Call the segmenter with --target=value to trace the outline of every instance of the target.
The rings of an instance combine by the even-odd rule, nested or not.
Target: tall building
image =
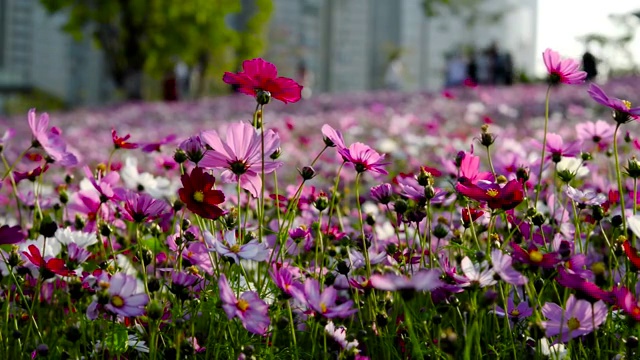
[[[423,0],[348,0],[274,0],[274,12],[271,23],[269,48],[267,57],[278,65],[286,75],[296,77],[301,63],[315,75],[314,91],[334,92],[379,89],[384,86],[384,77],[392,53],[400,53],[404,74],[404,90],[436,89],[443,85],[446,64],[445,55],[452,52],[484,48],[495,42],[501,50],[511,52],[516,68],[533,69],[535,57],[535,45],[537,0],[484,0],[476,11],[453,14],[444,13],[435,17],[426,17],[423,10]]]
[[[6,97],[16,92],[32,89],[39,89],[57,97],[71,106],[99,104],[109,97],[111,87],[104,67],[102,54],[94,45],[90,36],[85,36],[83,41],[77,41],[63,31],[62,27],[66,22],[66,14],[60,13],[49,15],[38,0],[0,0],[0,112],[2,104],[2,96]]]

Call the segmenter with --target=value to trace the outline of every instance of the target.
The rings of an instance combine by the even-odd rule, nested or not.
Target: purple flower
[[[84,166],[83,169],[85,175],[90,182],[100,195],[101,202],[105,202],[108,200],[114,200],[117,196],[116,192],[114,192],[114,186],[119,182],[120,176],[117,172],[113,171],[102,177],[98,179],[95,178],[88,166]]]
[[[522,301],[516,306],[514,303],[513,296],[510,296],[507,301],[507,307],[506,311],[502,308],[496,305],[495,312],[498,316],[504,317],[505,315],[514,322],[517,322],[531,316],[533,312],[533,308],[529,305],[527,301]]]
[[[491,253],[491,257],[493,268],[498,275],[506,282],[513,285],[524,285],[529,281],[527,277],[521,274],[512,267],[512,259],[510,255],[504,253],[498,249],[494,249]]]
[[[564,157],[574,157],[580,152],[580,148],[581,142],[579,141],[569,142],[565,144],[561,136],[557,134],[553,133],[548,133],[547,136],[546,150],[548,154],[545,160],[550,160],[557,163]],[[542,144],[534,140],[533,143],[535,146],[541,149],[542,148]]]
[[[382,174],[389,174],[383,167],[389,163],[383,162],[385,156],[379,154],[368,146],[362,143],[355,143],[348,147],[349,148],[340,149],[339,152],[345,160],[354,165],[356,172],[361,173],[367,171]]]
[[[629,101],[607,96],[605,92],[598,86],[592,83],[589,88],[588,92],[592,99],[601,104],[610,108],[614,111],[613,116],[614,120],[619,123],[625,123],[634,119],[638,119],[640,116],[640,107],[632,108]]]
[[[128,190],[124,196],[124,204],[121,210],[123,219],[139,223],[153,221],[166,213],[168,204],[163,201],[152,198],[149,194],[141,194]]]
[[[316,279],[310,278],[306,278],[304,285],[304,291],[303,293],[296,289],[292,289],[295,298],[300,301],[307,304],[309,307],[317,313],[327,318],[346,318],[356,313],[357,309],[352,308],[354,304],[352,299],[340,304],[336,304],[338,292],[333,286],[326,287],[321,293],[319,283]]]
[[[564,287],[576,290],[580,298],[589,300],[589,301],[593,302],[601,300],[612,305],[615,301],[615,295],[611,292],[603,290],[593,283],[589,282],[578,275],[567,271],[562,267],[558,267],[558,275],[555,280]]]
[[[199,135],[195,135],[188,138],[179,144],[178,148],[182,150],[186,154],[188,159],[197,165],[203,157],[206,151],[207,151],[206,146]]]
[[[549,78],[552,84],[557,84],[561,83],[568,84],[579,84],[583,83],[587,75],[585,71],[580,71],[580,63],[573,59],[561,59],[559,53],[548,48],[543,53],[543,59],[546,67],[549,74]]]
[[[215,130],[203,132],[201,136],[202,140],[211,147],[213,151],[207,151],[198,165],[207,168],[220,168],[225,169],[220,177],[226,182],[235,182],[239,179],[241,187],[257,197],[262,188],[261,172],[263,163],[262,154],[261,136],[252,125],[241,122],[228,125],[226,136],[226,142],[224,142]],[[270,160],[269,156],[275,152],[281,146],[279,137],[272,129],[264,132],[264,172],[269,174],[284,164],[279,161]]]
[[[407,177],[399,176],[396,178],[402,191],[402,195],[406,196],[407,198],[415,200],[419,202],[425,202],[428,200],[434,204],[438,204],[443,202],[447,194],[445,191],[436,187],[432,187],[434,191],[431,198],[432,199],[427,199],[426,187],[419,184],[415,176],[409,176]]]
[[[240,259],[259,261],[265,261],[269,255],[268,251],[264,243],[260,243],[257,239],[252,240],[246,244],[240,245],[237,243],[235,231],[231,230],[226,232],[224,236],[224,242],[215,240],[214,244],[214,248],[208,250],[217,252],[219,255],[228,257],[234,260],[235,263],[239,263]]]
[[[371,276],[369,281],[372,287],[380,290],[391,291],[406,290],[427,291],[431,291],[444,285],[444,284],[440,279],[441,272],[436,269],[432,270],[422,270],[417,272],[410,278],[392,273],[381,274],[375,274]]]
[[[163,145],[169,144],[173,143],[176,139],[177,137],[175,134],[171,134],[169,135],[163,139],[156,142],[141,144],[139,145],[142,145],[142,151],[148,153],[155,152],[159,152],[162,150],[159,148]]]
[[[288,267],[282,267],[278,270],[274,264],[272,270],[268,271],[270,275],[277,287],[281,289],[285,294],[289,296],[293,296],[292,288],[300,292],[304,291],[302,283],[295,281],[294,274],[290,271]]]
[[[603,194],[597,194],[594,190],[588,189],[583,192],[568,185],[565,191],[568,197],[580,204],[589,205],[600,205],[604,203],[608,198]]]
[[[546,303],[542,309],[542,313],[549,320],[541,322],[546,331],[546,336],[550,337],[560,335],[560,342],[566,342],[573,338],[591,333],[603,323],[607,316],[607,306],[601,301],[592,304],[585,300],[577,300],[572,293],[568,299],[564,310],[558,305],[554,303]]]
[[[230,320],[236,317],[240,318],[243,325],[250,332],[261,335],[265,334],[270,324],[270,319],[268,313],[268,306],[259,296],[255,291],[249,291],[242,293],[238,299],[230,287],[225,275],[221,273],[218,283],[220,291],[220,296],[223,304],[222,307]]]
[[[7,225],[0,226],[0,245],[4,245],[15,244],[23,242],[26,238],[26,234],[22,231],[21,227],[17,225],[11,227]]]
[[[392,198],[393,192],[391,184],[388,183],[384,183],[379,185],[373,186],[370,190],[371,196],[377,201],[381,204],[385,205],[389,203]]]
[[[483,262],[482,264],[474,265],[470,259],[470,258],[465,256],[461,262],[461,269],[471,284],[474,284],[483,287],[490,286],[495,284],[498,282],[494,279],[495,271],[492,269],[487,269],[487,263]]]
[[[346,148],[342,133],[336,130],[329,125],[324,123],[321,130],[324,137],[324,141],[327,146],[333,147],[337,147],[338,152]]]

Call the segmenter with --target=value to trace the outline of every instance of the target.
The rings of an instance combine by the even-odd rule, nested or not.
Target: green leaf
[[[115,324],[115,326],[113,330],[107,334],[106,339],[104,339],[104,343],[109,352],[113,354],[118,355],[124,353],[128,348],[128,334],[127,329],[123,326],[119,324]]]

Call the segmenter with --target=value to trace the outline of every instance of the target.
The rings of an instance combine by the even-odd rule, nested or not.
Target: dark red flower
[[[277,68],[272,64],[260,58],[247,60],[242,63],[243,71],[237,73],[225,72],[223,79],[225,83],[238,86],[238,91],[242,93],[256,97],[259,91],[264,91],[269,92],[271,97],[286,103],[293,103],[299,101],[301,97],[302,86],[292,79],[284,77],[278,77]]]
[[[524,194],[522,188],[522,184],[517,180],[511,180],[501,187],[499,184],[485,181],[479,181],[474,184],[469,182],[459,183],[456,186],[456,190],[460,193],[474,200],[487,203],[488,207],[492,209],[498,209],[509,210],[514,208],[522,202],[524,198]]]
[[[115,129],[112,129],[112,138],[114,145],[115,149],[135,149],[139,147],[139,145],[134,143],[126,142],[130,138],[130,134],[127,134],[127,135],[123,137],[119,137],[117,134]]]
[[[195,167],[189,175],[185,174],[180,177],[184,188],[179,189],[179,196],[181,200],[191,212],[195,213],[203,218],[215,220],[225,213],[218,205],[225,201],[225,197],[222,191],[213,189],[215,182],[215,177],[205,172],[199,167]]]
[[[11,227],[7,225],[0,226],[0,245],[14,244],[22,242],[26,237],[26,235],[18,225]]]
[[[471,222],[475,222],[478,218],[484,214],[484,211],[476,209],[470,208],[471,209],[463,208],[462,211],[462,221],[464,225],[470,225]]]
[[[540,267],[547,269],[551,269],[555,267],[560,261],[558,253],[554,252],[543,254],[535,245],[531,244],[527,250],[522,249],[518,244],[512,243],[511,245],[513,249],[513,259],[518,262]]]

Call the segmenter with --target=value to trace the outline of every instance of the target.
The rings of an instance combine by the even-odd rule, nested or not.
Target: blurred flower
[[[580,64],[578,61],[571,59],[564,59],[563,61],[558,53],[550,49],[546,49],[543,53],[543,59],[549,75],[550,83],[555,84],[561,83],[568,84],[579,84],[583,83],[587,75],[585,71],[580,71]]]
[[[494,249],[491,253],[492,264],[495,271],[501,278],[501,279],[510,284],[515,285],[524,285],[529,281],[527,277],[521,274],[513,268],[512,263],[512,259],[510,255],[504,253],[498,249]]]
[[[178,190],[179,197],[189,210],[203,218],[214,220],[221,216],[225,213],[218,205],[225,201],[224,192],[212,188],[215,186],[215,177],[205,172],[200,167],[196,167],[188,174],[184,173],[181,177],[183,187]]]
[[[237,243],[235,230],[225,231],[224,242],[216,240],[214,243],[214,248],[208,250],[217,252],[219,255],[228,257],[234,260],[235,263],[239,263],[241,259],[259,261],[263,261],[267,259],[269,253],[264,243],[260,243],[256,238],[245,244],[241,245]]]
[[[636,321],[640,321],[640,308],[636,299],[632,292],[628,289],[624,287],[615,287],[612,291],[615,297],[617,306],[630,316]]]
[[[186,154],[188,159],[197,165],[203,157],[206,151],[207,151],[206,146],[199,135],[195,135],[188,138],[179,144],[178,148],[182,150]]]
[[[30,109],[28,113],[28,122],[34,138],[36,142],[35,147],[39,146],[56,162],[63,166],[72,166],[78,163],[77,157],[72,153],[67,150],[67,146],[61,137],[61,131],[53,126],[50,130],[48,127],[49,123],[49,115],[46,113],[41,114],[39,120],[36,122],[36,113],[35,109]]]
[[[336,130],[328,124],[324,124],[321,130],[324,137],[324,141],[327,146],[333,147],[337,147],[338,152],[339,151],[346,148],[342,133]]]
[[[135,149],[139,147],[139,144],[128,142],[128,138],[129,139],[131,135],[129,134],[123,137],[118,136],[116,130],[112,128],[111,134],[112,132],[112,139],[114,146],[115,149]]]
[[[584,142],[591,141],[596,144],[601,148],[604,148],[613,141],[614,127],[608,123],[602,120],[599,120],[595,122],[583,122],[576,125],[577,138]]]
[[[529,305],[527,301],[522,301],[516,306],[514,303],[513,294],[507,299],[507,308],[506,310],[499,306],[496,306],[495,313],[499,316],[503,317],[506,315],[510,319],[515,322],[517,322],[523,319],[527,318],[533,314],[533,308]]]
[[[154,152],[159,152],[161,151],[160,147],[163,145],[169,144],[173,143],[176,139],[178,135],[172,134],[170,134],[163,139],[156,142],[141,144],[139,145],[142,145],[142,151],[145,152],[149,153]]]
[[[301,97],[301,92],[303,87],[293,80],[285,77],[278,77],[277,68],[272,64],[260,58],[249,60],[245,60],[242,64],[243,71],[237,73],[225,72],[223,79],[224,82],[231,85],[237,85],[239,92],[256,97],[259,91],[265,91],[270,93],[270,96],[285,103],[293,103],[299,101]]]
[[[577,202],[581,204],[588,205],[600,205],[606,201],[607,197],[603,194],[597,194],[593,189],[588,189],[583,192],[568,185],[565,191],[568,197]]]
[[[223,309],[227,315],[228,319],[232,319],[236,317],[240,318],[245,329],[253,333],[261,335],[265,334],[270,324],[270,319],[268,313],[268,306],[259,296],[255,291],[247,291],[241,294],[239,299],[234,294],[229,284],[225,275],[221,274],[218,282]]]
[[[261,171],[264,163],[264,174],[272,172],[281,166],[282,162],[262,158],[261,144],[262,140],[261,136],[254,127],[247,123],[240,122],[230,124],[226,133],[226,142],[223,142],[216,130],[202,132],[201,136],[202,140],[211,147],[214,151],[207,151],[199,165],[206,168],[220,168],[225,169],[220,178],[227,182],[235,182],[239,179],[241,187],[257,197],[262,188]],[[271,129],[264,132],[264,153],[266,158],[280,147],[280,137]]]
[[[24,241],[27,235],[22,230],[19,225],[11,226],[5,225],[0,226],[0,245],[5,245],[16,244]]]
[[[578,275],[574,273],[569,273],[564,267],[558,266],[558,276],[556,277],[556,281],[565,288],[569,288],[578,291],[580,298],[582,298],[594,302],[601,300],[612,305],[615,301],[615,295],[611,292],[603,290],[593,283],[589,282]]]
[[[439,270],[422,270],[413,274],[411,278],[405,276],[392,273],[381,274],[375,274],[370,277],[369,281],[374,288],[387,291],[409,290],[424,291],[431,291],[445,284],[440,279],[441,274]]]
[[[392,198],[393,192],[391,184],[385,183],[371,187],[370,191],[372,198],[379,202],[381,204],[385,205],[390,202]]]
[[[304,293],[295,288],[291,290],[295,298],[303,303],[305,303],[317,313],[327,318],[345,318],[355,314],[358,310],[352,308],[354,304],[352,300],[349,300],[340,304],[336,304],[338,292],[333,286],[325,287],[321,293],[319,282],[315,279],[311,278],[307,278],[304,283]]]
[[[461,269],[467,279],[469,280],[470,284],[474,284],[483,287],[490,286],[495,284],[498,282],[494,279],[495,271],[492,269],[487,269],[487,263],[485,262],[475,265],[472,262],[469,257],[465,256],[461,262]]]
[[[568,299],[564,310],[558,305],[554,303],[547,303],[543,306],[542,311],[543,315],[550,320],[541,322],[546,331],[546,336],[550,337],[560,335],[560,342],[566,342],[573,338],[591,333],[603,323],[607,316],[607,306],[601,301],[592,304],[585,300],[577,300],[572,293]]]

